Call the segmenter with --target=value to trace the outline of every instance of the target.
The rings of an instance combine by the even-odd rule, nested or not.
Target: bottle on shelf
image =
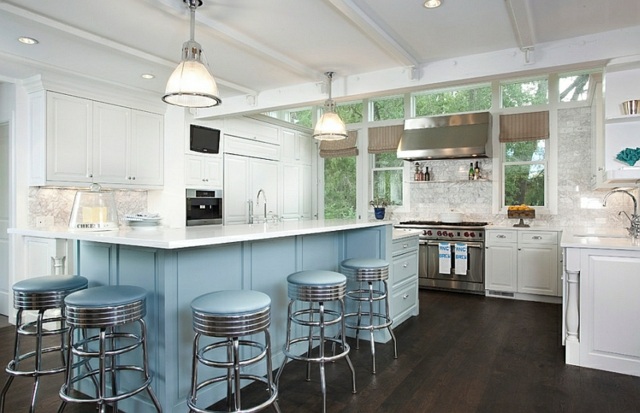
[[[415,164],[414,181],[420,181],[421,179],[420,165],[417,161]]]
[[[477,180],[481,178],[479,165],[478,162],[478,161],[475,162],[474,175],[474,179]]]
[[[468,179],[471,180],[473,180],[475,175],[475,169],[474,171],[473,161],[472,163],[471,161],[468,175]]]
[[[424,180],[426,181],[430,181],[431,177],[430,176],[429,168],[427,165],[425,168],[424,177],[425,175]]]

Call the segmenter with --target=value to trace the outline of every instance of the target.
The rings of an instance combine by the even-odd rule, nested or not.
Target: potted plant
[[[373,205],[375,218],[380,220],[384,219],[385,213],[385,209],[388,204],[387,200],[383,198],[377,198],[369,202],[372,207]]]

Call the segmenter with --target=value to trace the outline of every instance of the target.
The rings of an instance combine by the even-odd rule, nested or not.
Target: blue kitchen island
[[[296,271],[317,269],[338,271],[340,262],[346,258],[372,257],[392,260],[392,226],[387,222],[369,222],[337,220],[297,221],[264,224],[178,228],[162,228],[144,231],[127,229],[111,232],[70,232],[64,229],[11,229],[10,232],[25,236],[73,240],[76,245],[76,272],[88,278],[91,286],[106,285],[136,285],[149,290],[146,319],[149,330],[150,365],[154,375],[153,387],[166,412],[183,412],[187,410],[185,401],[190,385],[192,340],[193,336],[190,303],[196,296],[213,291],[231,289],[251,289],[267,293],[272,299],[272,350],[274,366],[279,366],[282,360],[282,346],[285,340],[286,316],[288,302],[286,276]],[[129,412],[153,411],[151,403],[143,396],[118,405],[120,409]],[[417,303],[393,321],[398,324],[417,312]],[[213,403],[224,395],[220,388],[204,396]],[[417,302],[417,277],[414,290]]]

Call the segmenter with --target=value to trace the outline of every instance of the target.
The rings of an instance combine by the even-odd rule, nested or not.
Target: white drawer
[[[417,236],[413,237],[407,237],[398,239],[393,241],[392,246],[392,255],[395,256],[403,253],[413,249],[417,249],[419,241]]]
[[[392,284],[395,285],[412,276],[416,277],[418,268],[418,257],[417,252],[412,252],[414,253],[405,254],[399,257],[393,259],[393,277]]]
[[[544,244],[558,244],[558,233],[551,231],[521,231],[519,234],[519,242],[533,244],[537,243]]]
[[[517,242],[516,231],[510,230],[512,231],[494,230],[487,230],[485,234],[486,239],[486,243],[490,245],[498,243],[513,243]]]
[[[405,287],[401,288],[394,292],[390,300],[390,311],[394,320],[400,317],[404,316],[404,314],[417,304],[418,296],[417,287],[416,282],[409,282]]]

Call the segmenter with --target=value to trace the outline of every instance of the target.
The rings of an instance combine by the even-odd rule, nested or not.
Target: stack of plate
[[[161,217],[157,214],[153,213],[149,213],[143,212],[144,213],[130,214],[126,215],[124,220],[131,228],[135,230],[146,229],[154,229],[160,227]]]

